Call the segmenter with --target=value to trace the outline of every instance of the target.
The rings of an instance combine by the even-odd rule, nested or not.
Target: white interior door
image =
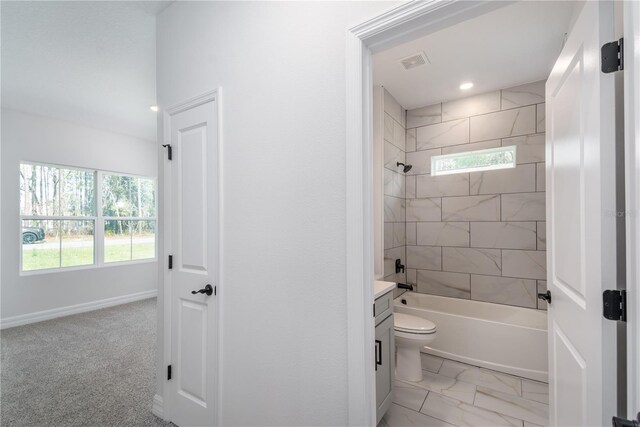
[[[614,38],[613,2],[586,2],[546,84],[547,172],[548,287],[552,298],[548,313],[549,334],[550,426],[609,426],[616,409],[616,358],[615,323],[602,317],[602,293],[605,288],[616,288],[616,274],[614,80],[613,74],[603,74],[600,70],[600,46]]]
[[[217,337],[217,294],[193,293],[217,285],[219,274],[218,145],[217,102],[213,100],[180,111],[170,116],[170,142],[172,150],[172,159],[169,163],[171,185],[170,208],[170,221],[171,247],[168,252],[173,256],[173,266],[171,272],[171,357],[172,377],[169,383],[171,420],[179,426],[213,426],[216,419],[217,361],[218,348]]]

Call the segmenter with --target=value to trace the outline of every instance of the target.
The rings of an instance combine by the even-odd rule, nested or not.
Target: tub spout
[[[400,289],[405,289],[411,291],[413,291],[413,286],[414,285],[410,284],[397,283],[397,288]]]

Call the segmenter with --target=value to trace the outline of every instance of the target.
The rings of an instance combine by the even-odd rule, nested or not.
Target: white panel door
[[[550,426],[609,426],[616,409],[615,375],[616,371],[615,323],[602,317],[602,291],[608,288],[616,288],[615,203],[615,175],[614,76],[600,72],[600,46],[613,39],[613,4],[608,2],[586,2],[546,84],[547,154],[546,176],[547,182],[548,286],[552,299],[548,312],[550,404]]]
[[[172,377],[170,381],[171,421],[180,426],[213,426],[216,420],[217,360],[217,316],[216,295],[198,292],[217,285],[219,274],[218,143],[217,104],[214,100],[182,111],[170,116],[170,141],[173,159],[169,162],[171,182],[170,211],[171,254],[173,258],[173,267],[171,271],[171,355]]]

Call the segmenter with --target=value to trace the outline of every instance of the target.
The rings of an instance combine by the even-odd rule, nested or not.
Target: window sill
[[[117,267],[123,267],[142,264],[155,263],[158,261],[157,257],[155,258],[140,260],[117,262],[87,265],[83,266],[69,267],[55,268],[35,270],[25,271],[20,271],[19,276],[23,277],[30,276],[40,275],[61,273],[96,269],[97,270],[104,268]]]

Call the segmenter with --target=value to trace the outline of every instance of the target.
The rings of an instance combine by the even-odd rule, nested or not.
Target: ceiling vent
[[[428,58],[424,52],[420,52],[399,60],[405,70],[409,70],[415,68],[423,66],[430,62]]]

